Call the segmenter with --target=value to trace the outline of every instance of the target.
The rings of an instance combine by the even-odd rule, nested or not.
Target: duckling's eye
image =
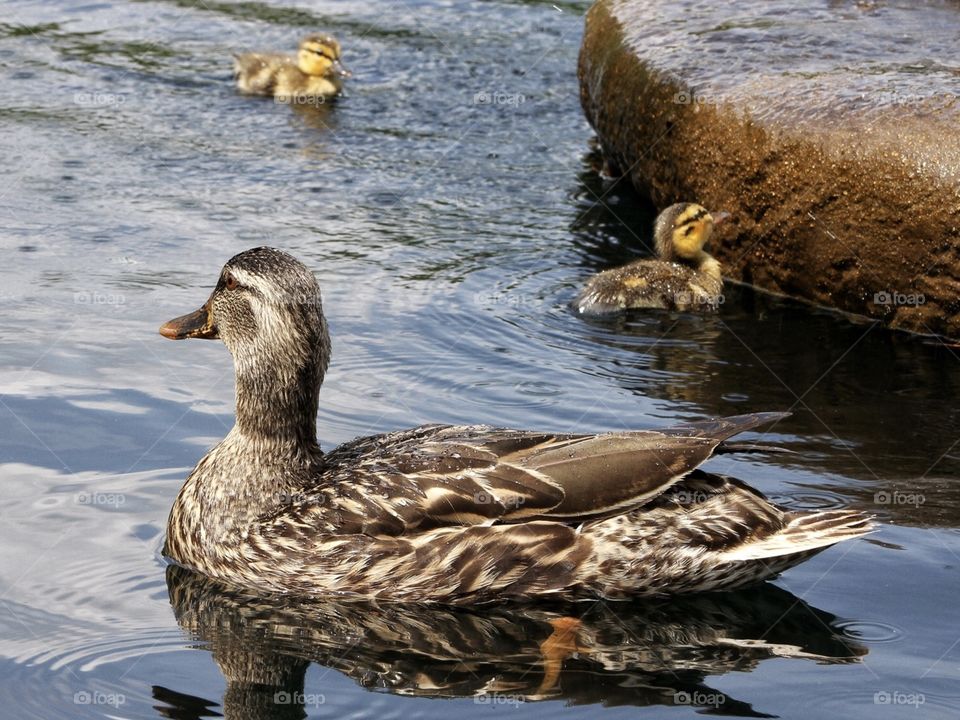
[[[335,58],[333,58],[324,51],[320,49],[315,49],[311,51],[316,54],[329,60],[333,60]]]
[[[233,273],[227,272],[224,278],[224,282],[227,289],[232,291],[239,287],[239,283],[236,279],[232,274]]]

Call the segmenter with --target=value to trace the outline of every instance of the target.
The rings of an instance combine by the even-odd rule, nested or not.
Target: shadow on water
[[[717,714],[745,717],[773,717],[742,699],[729,697],[711,686],[709,677],[753,670],[763,661],[775,658],[808,659],[822,664],[858,662],[868,649],[842,634],[835,616],[809,606],[789,592],[768,584],[744,591],[643,603],[592,603],[463,609],[331,601],[294,604],[287,598],[275,601],[234,591],[185,569],[170,565],[167,570],[169,597],[180,628],[208,648],[228,683],[220,710],[214,711],[218,702],[179,693],[174,688],[154,687],[162,716],[185,719],[215,716],[219,712],[231,718],[300,718],[305,705],[322,703],[322,694],[304,692],[305,672],[311,661],[338,671],[368,690],[408,696],[453,698],[472,697],[479,704],[509,704],[545,700],[613,706],[692,705]]]

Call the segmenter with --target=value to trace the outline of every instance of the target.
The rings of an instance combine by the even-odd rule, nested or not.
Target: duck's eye
[[[228,290],[234,290],[239,287],[239,283],[235,277],[229,272],[224,276],[224,281],[225,285]]]
[[[323,50],[319,49],[315,49],[311,51],[316,54],[329,60],[333,60],[333,58]]]

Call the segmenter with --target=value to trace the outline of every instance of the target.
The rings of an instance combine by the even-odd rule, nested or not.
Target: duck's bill
[[[342,77],[352,77],[352,72],[343,65],[339,60],[335,60],[332,65],[334,72],[338,75]]]
[[[731,216],[730,212],[721,211],[719,212],[711,213],[713,220],[714,225],[718,225],[723,223],[728,220]]]
[[[159,329],[160,334],[169,339],[177,340],[190,338],[209,339],[215,339],[219,337],[217,329],[210,312],[209,302],[199,309],[191,313],[178,317],[167,322]]]

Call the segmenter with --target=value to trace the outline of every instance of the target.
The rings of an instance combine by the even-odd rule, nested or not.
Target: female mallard
[[[592,278],[578,296],[574,304],[581,313],[604,313],[635,308],[660,308],[684,311],[715,310],[722,301],[722,275],[719,263],[703,249],[713,231],[714,224],[728,217],[725,212],[713,216],[702,206],[691,203],[676,203],[659,213],[654,226],[654,246],[659,259],[641,259],[618,268],[602,272]]]
[[[318,395],[331,351],[318,285],[310,270],[288,254],[272,248],[255,248],[228,260],[209,299],[199,310],[166,323],[159,331],[167,338],[221,338],[233,355],[236,375],[236,423],[227,436],[200,461],[177,496],[168,521],[165,554],[177,562],[225,582],[265,591],[312,595],[343,593],[370,598],[468,603],[537,596],[572,599],[593,596],[615,598],[731,588],[769,578],[838,541],[863,535],[870,527],[868,519],[854,511],[788,512],[742,483],[691,471],[716,453],[756,448],[725,443],[732,436],[784,416],[772,412],[687,424],[664,430],[587,434],[563,434],[463,426],[431,425],[354,440],[325,455],[316,442]]]
[[[301,102],[316,101],[334,97],[342,91],[342,78],[350,76],[340,63],[341,50],[338,41],[328,35],[310,35],[301,40],[296,57],[280,54],[247,53],[235,56],[235,73],[238,87],[243,93],[272,96],[284,102]]]

